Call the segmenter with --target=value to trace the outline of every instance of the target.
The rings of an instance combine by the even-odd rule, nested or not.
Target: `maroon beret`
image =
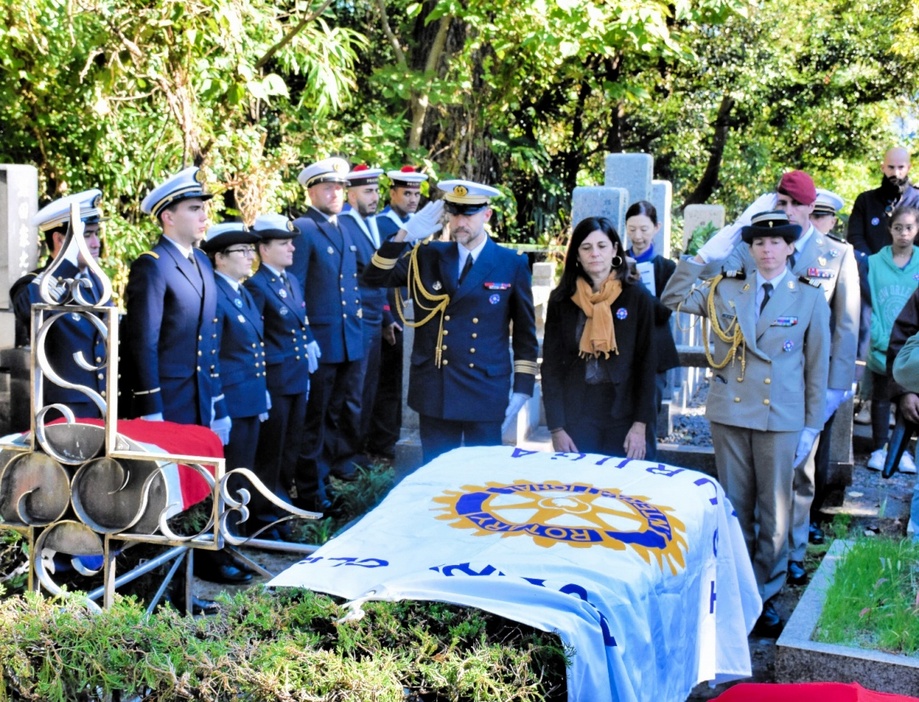
[[[790,196],[799,203],[806,205],[812,205],[816,200],[817,194],[813,180],[809,174],[803,171],[797,170],[783,174],[776,191]]]

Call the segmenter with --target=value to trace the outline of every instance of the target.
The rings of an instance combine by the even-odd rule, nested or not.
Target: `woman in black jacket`
[[[560,282],[550,295],[547,313],[541,371],[543,397],[554,450],[569,452],[593,452],[639,459],[653,459],[655,454],[655,373],[657,365],[652,339],[654,324],[654,300],[644,287],[629,282],[621,239],[607,218],[587,218],[577,225],[571,237]]]

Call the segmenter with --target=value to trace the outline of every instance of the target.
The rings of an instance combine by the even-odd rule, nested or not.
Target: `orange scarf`
[[[598,359],[601,353],[607,359],[611,352],[618,354],[612,317],[611,306],[621,293],[623,284],[612,273],[603,283],[599,292],[594,293],[590,284],[582,278],[578,277],[576,291],[571,299],[585,314],[587,319],[581,337],[579,347],[579,357],[586,358],[592,356]]]

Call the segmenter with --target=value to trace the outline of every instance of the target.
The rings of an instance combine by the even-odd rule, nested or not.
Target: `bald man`
[[[910,183],[908,175],[911,167],[909,151],[902,147],[894,147],[886,152],[881,166],[882,180],[880,187],[863,192],[856,198],[848,223],[847,240],[851,243],[860,259],[876,253],[883,247],[891,243],[888,231],[888,219],[893,210],[900,205],[919,206],[919,190]]]

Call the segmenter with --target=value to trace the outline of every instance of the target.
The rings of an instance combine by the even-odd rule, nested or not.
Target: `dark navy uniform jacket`
[[[282,280],[266,266],[260,266],[256,273],[246,281],[245,286],[252,296],[256,306],[263,319],[268,388],[273,396],[305,394],[309,387],[309,378],[307,345],[314,340],[304,302],[300,292],[302,288],[297,278],[286,270],[291,290],[287,290]]]
[[[72,383],[86,386],[105,397],[106,361],[106,338],[90,320],[79,314],[71,313],[58,318],[49,329],[44,346],[45,353],[52,368],[65,380]],[[40,280],[39,275],[48,268],[50,264],[24,275],[11,288],[10,295],[17,323],[27,330],[31,330],[31,308],[33,304],[43,304],[39,290]],[[47,379],[44,383],[44,404],[59,403],[67,405],[91,402],[86,395],[76,390],[59,387]],[[84,289],[83,294],[88,300],[98,301],[102,294],[102,284],[96,275],[87,269],[87,273],[92,284],[90,291]],[[80,268],[68,261],[62,261],[57,270],[58,278],[76,278]],[[87,370],[78,365],[73,356],[81,351],[85,361],[94,366],[96,370]],[[28,345],[30,336],[23,339]]]
[[[162,412],[166,421],[208,426],[212,419],[212,400],[219,395],[219,353],[216,322],[217,289],[213,271],[206,254],[193,248],[195,263],[184,257],[175,245],[162,238],[154,248],[138,257],[131,266],[126,293],[126,316],[122,324],[121,340],[128,350],[120,356],[130,364],[130,393],[126,399],[132,403],[129,416],[142,416]],[[214,419],[227,416],[225,402],[217,400]]]
[[[458,287],[459,259],[457,244],[450,242],[426,242],[415,248],[421,278],[428,294],[450,296],[443,314],[443,334],[438,314],[416,329],[411,361],[409,405],[422,415],[449,420],[483,422],[503,420],[511,389],[512,362],[509,347],[513,348],[513,391],[533,395],[538,350],[530,274],[526,257],[499,246],[488,239],[462,285]],[[363,276],[367,285],[404,286],[409,278],[409,265],[412,247],[402,243],[388,242],[383,244]],[[427,315],[415,296],[415,318],[418,322]],[[440,367],[436,364],[438,343],[440,347]],[[422,300],[421,305],[432,305]]]
[[[378,231],[382,242],[384,242],[396,234],[408,220],[402,220],[390,206],[387,206],[375,216]]]
[[[358,360],[363,357],[362,324],[362,304],[358,285],[357,248],[349,232],[333,225],[316,209],[311,208],[293,223],[302,234],[293,240],[296,247],[292,266],[288,270],[303,283],[304,298],[310,310],[310,325],[321,350],[320,364],[332,364]]]
[[[338,218],[339,226],[349,234],[356,247],[359,287],[361,295],[363,319],[365,323],[372,325],[377,324],[390,325],[394,319],[387,300],[387,291],[382,288],[367,286],[361,282],[361,273],[368,267],[377,247],[358,220],[359,216],[356,211],[347,206]],[[370,226],[369,222],[363,222],[364,226]]]
[[[251,295],[241,286],[238,292],[222,275],[214,274],[218,290],[217,303],[217,328],[220,363],[220,380],[229,416],[233,418],[252,417],[267,412],[266,358],[263,325],[261,313]]]

